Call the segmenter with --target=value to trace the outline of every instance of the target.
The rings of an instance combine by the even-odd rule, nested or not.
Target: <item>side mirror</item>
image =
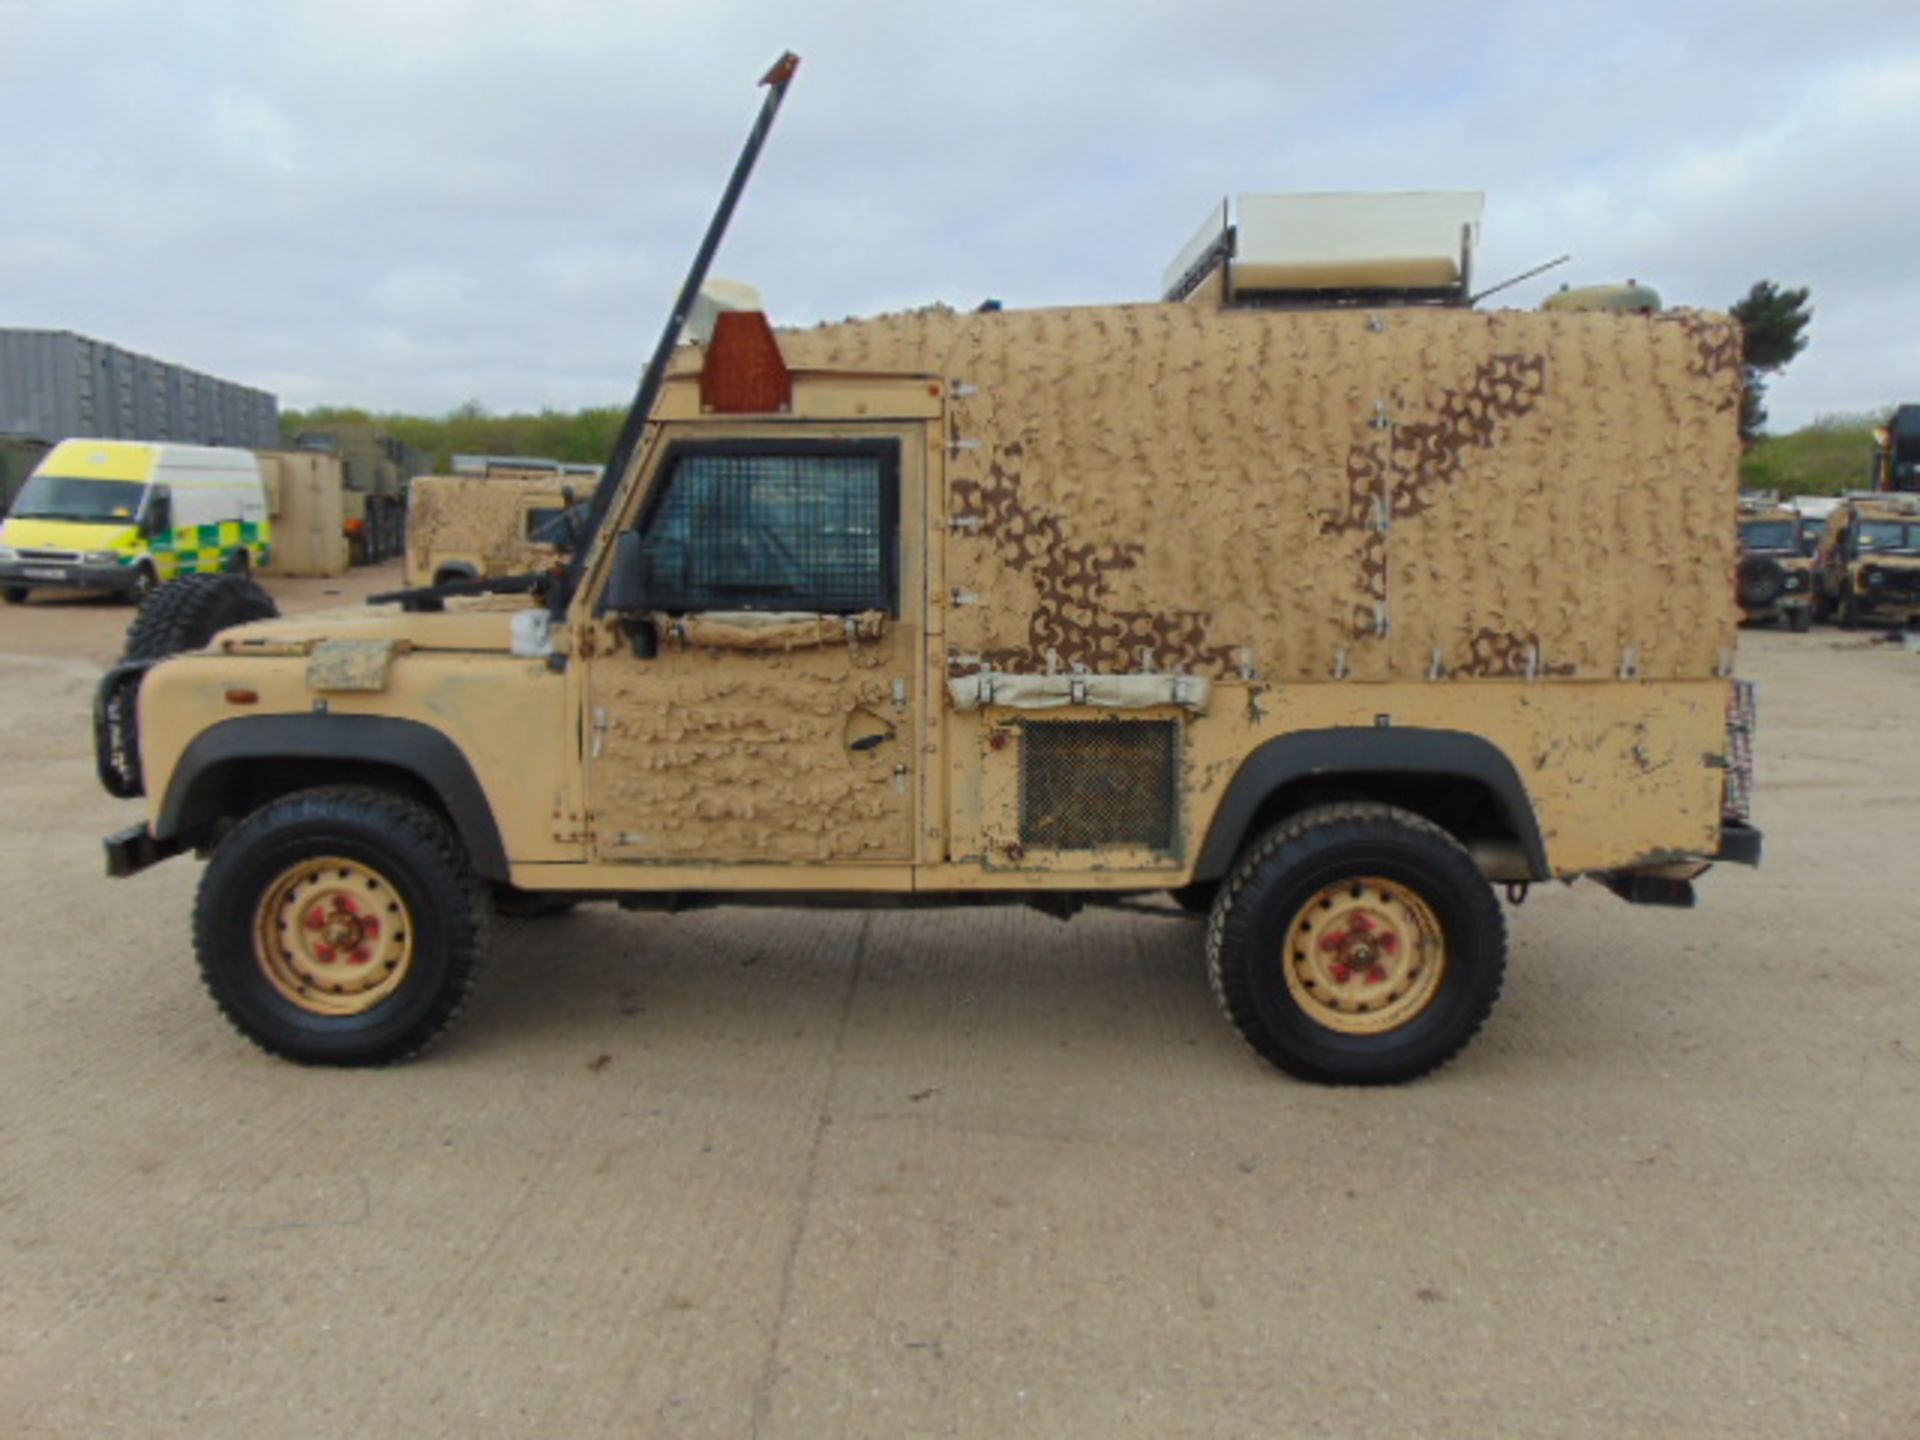
[[[659,637],[647,612],[652,581],[653,558],[637,531],[627,529],[617,537],[609,582],[600,602],[600,612],[617,616],[637,658],[652,659],[658,654]]]
[[[638,530],[626,530],[617,537],[609,582],[601,603],[602,612],[620,615],[637,615],[647,610],[653,559],[645,548]]]

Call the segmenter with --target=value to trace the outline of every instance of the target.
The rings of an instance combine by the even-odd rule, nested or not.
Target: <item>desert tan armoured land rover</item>
[[[1738,597],[1744,621],[1760,623],[1778,619],[1799,633],[1811,628],[1814,585],[1814,553],[1806,538],[1807,527],[1798,511],[1776,504],[1743,504],[1739,516],[1740,556],[1738,575]]]
[[[780,334],[740,312],[641,391],[570,575],[542,596],[411,593],[376,608],[239,626],[193,654],[124,664],[103,681],[99,760],[110,788],[146,796],[148,819],[107,842],[117,875],[191,848],[208,854],[194,925],[199,961],[218,1004],[260,1046],[300,1061],[363,1065],[411,1055],[441,1030],[472,984],[490,909],[595,898],[666,910],[729,902],[927,906],[1027,903],[1062,917],[1097,903],[1204,915],[1213,987],[1256,1050],[1292,1073],[1335,1082],[1399,1081],[1432,1069],[1464,1046],[1495,1003],[1507,947],[1495,886],[1596,876],[1630,900],[1688,904],[1692,878],[1716,858],[1756,862],[1759,835],[1745,824],[1750,712],[1732,679],[1739,337],[1716,316],[1483,313],[1456,307],[1235,308],[1229,284],[1189,302],[970,314],[937,309]]]
[[[590,497],[595,487],[592,478],[554,475],[495,474],[484,476],[422,476],[411,482],[407,507],[404,579],[409,586],[443,585],[457,580],[482,580],[549,569],[571,548],[568,507]]]
[[[1920,496],[1893,493],[1854,496],[1843,501],[1830,515],[1827,533],[1821,540],[1815,565],[1820,610],[1843,627],[1851,628],[1864,619],[1909,623],[1920,621]]]

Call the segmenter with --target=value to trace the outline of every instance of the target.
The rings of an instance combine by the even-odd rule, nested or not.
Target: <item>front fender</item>
[[[428,787],[448,814],[478,873],[489,880],[507,881],[510,869],[499,826],[473,768],[453,740],[424,723],[387,716],[311,714],[234,717],[203,730],[189,744],[174,767],[151,830],[155,841],[179,841],[219,816],[222,798],[238,767],[293,762],[339,767],[350,780],[356,767],[374,766],[406,773]]]

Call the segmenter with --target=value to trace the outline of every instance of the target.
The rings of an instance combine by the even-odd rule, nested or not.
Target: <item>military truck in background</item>
[[[1874,429],[1870,489],[1879,492],[1920,493],[1920,405],[1910,404],[1897,407],[1887,423]]]
[[[343,421],[300,431],[292,439],[292,448],[336,456],[342,462],[344,523],[352,565],[380,563],[403,553],[408,487],[413,477],[430,469],[430,456],[368,422]]]
[[[597,478],[549,472],[522,474],[496,470],[485,475],[417,476],[411,484],[407,511],[404,580],[410,586],[438,586],[548,570],[570,553],[580,516],[573,511],[592,495]]]
[[[1815,560],[1816,610],[1822,618],[1830,618],[1846,629],[1866,620],[1920,623],[1920,494],[1870,493],[1850,496],[1833,510]]]
[[[787,56],[655,353],[564,574],[407,591],[371,608],[242,625],[188,654],[132,657],[101,682],[96,750],[103,783],[148,813],[106,842],[109,873],[124,876],[191,849],[208,856],[193,928],[202,975],[228,1019],[262,1048],[302,1063],[376,1064],[414,1055],[453,1018],[477,977],[489,915],[601,899],[663,912],[729,903],[919,907],[1022,903],[1063,918],[1092,905],[1201,916],[1214,994],[1253,1049],[1289,1073],[1338,1084],[1404,1081],[1447,1061],[1480,1029],[1503,983],[1507,934],[1496,888],[1593,876],[1629,902],[1684,905],[1712,861],[1758,862],[1750,823],[1752,694],[1732,678],[1739,333],[1714,314],[1478,313],[1465,305],[1466,203],[1421,205],[1431,243],[1400,234],[1361,196],[1315,237],[1266,233],[1256,212],[1175,265],[1194,281],[1172,302],[959,314],[944,307],[777,334],[758,312],[721,314],[709,341],[675,350],[679,329],[795,63]]]
[[[1814,546],[1806,539],[1806,523],[1798,511],[1774,502],[1742,502],[1739,521],[1740,559],[1737,575],[1738,596],[1744,622],[1759,623],[1781,620],[1797,633],[1809,631],[1813,620],[1814,573]]]

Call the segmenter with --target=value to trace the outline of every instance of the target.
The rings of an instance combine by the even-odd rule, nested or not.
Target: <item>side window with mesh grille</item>
[[[849,614],[873,610],[897,613],[897,448],[891,443],[750,442],[685,448],[670,460],[658,501],[644,524],[651,603],[668,611],[763,610]]]

